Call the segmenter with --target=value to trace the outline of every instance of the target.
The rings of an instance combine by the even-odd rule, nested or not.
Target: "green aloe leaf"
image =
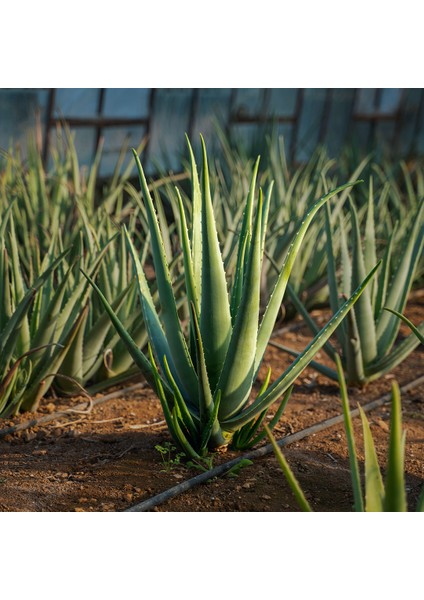
[[[192,397],[197,389],[197,378],[183,334],[178,315],[162,238],[153,203],[139,158],[134,149],[133,152],[136,162],[140,181],[146,206],[151,239],[153,258],[158,289],[161,306],[161,315],[167,340],[171,353],[167,358],[173,360],[178,378],[188,390],[188,394]]]
[[[200,329],[211,390],[215,390],[230,342],[231,332],[231,317],[226,278],[216,229],[210,190],[207,153],[203,138],[201,137],[203,162],[202,185],[202,278],[201,290]]]
[[[384,487],[380,470],[373,440],[369,424],[363,409],[359,406],[363,429],[365,457],[365,510],[368,512],[383,512]]]
[[[249,255],[248,262],[244,279],[243,292],[237,313],[229,347],[221,373],[218,386],[225,399],[225,405],[221,405],[220,420],[226,420],[240,411],[248,400],[253,381],[256,350],[260,302],[261,258],[261,245],[262,193],[260,191]]]
[[[422,344],[424,344],[424,336],[421,332],[419,328],[418,328],[404,315],[392,309],[385,307],[384,306],[384,310],[386,310],[394,314],[395,315],[405,323],[411,330]],[[424,327],[424,323],[423,322],[420,326],[422,330]]]
[[[367,287],[354,309],[360,341],[361,350],[365,364],[372,362],[377,357],[377,345],[370,290]],[[353,247],[352,264],[352,287],[356,288],[365,276],[365,262],[362,250],[358,219],[358,215],[353,202],[350,202],[350,208],[352,223],[352,230],[353,238],[352,243]]]
[[[404,457],[405,435],[402,431],[402,421],[400,391],[397,383],[395,380],[392,384],[391,421],[390,422],[390,435],[387,467],[385,481],[384,511],[388,512],[407,512],[407,506],[404,475]]]
[[[311,513],[312,509],[303,492],[299,484],[284,455],[278,445],[273,435],[266,425],[264,427],[274,451],[278,462],[289,485],[302,511]]]
[[[255,371],[259,368],[261,362],[269,339],[280,309],[282,300],[286,289],[287,283],[293,267],[294,262],[300,249],[307,230],[313,218],[318,210],[331,198],[349,187],[362,183],[362,179],[357,181],[340,186],[322,197],[309,209],[299,227],[292,241],[282,268],[272,293],[261,323],[258,334],[258,340],[255,365]]]
[[[356,512],[364,512],[364,504],[362,494],[361,482],[357,454],[353,427],[345,378],[342,365],[339,356],[336,356],[336,363],[341,395],[345,431],[347,440],[349,455],[349,459],[351,474],[354,497],[354,508]]]

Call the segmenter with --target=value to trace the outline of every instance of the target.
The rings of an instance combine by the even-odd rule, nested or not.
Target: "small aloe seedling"
[[[290,394],[293,383],[330,336],[360,296],[374,273],[375,267],[330,321],[287,370],[269,386],[269,376],[256,398],[251,399],[251,392],[279,311],[293,265],[307,230],[316,212],[334,195],[357,182],[343,185],[319,199],[308,211],[295,234],[264,314],[260,320],[260,286],[270,194],[263,195],[260,189],[255,211],[255,187],[258,162],[254,171],[244,210],[236,251],[237,261],[230,292],[218,238],[210,190],[206,148],[202,138],[203,171],[200,185],[193,152],[189,143],[192,180],[192,212],[190,233],[181,197],[178,203],[180,218],[180,245],[183,257],[185,284],[190,317],[187,332],[182,327],[156,212],[138,155],[134,150],[150,230],[152,253],[161,312],[160,316],[153,301],[146,277],[130,237],[126,236],[137,277],[138,290],[149,340],[149,357],[141,352],[103,295],[92,281],[114,324],[137,364],[158,393],[169,429],[174,439],[188,456],[195,458],[228,444],[236,437],[239,446],[248,445],[256,437],[257,428],[270,406],[282,397],[280,412]]]
[[[400,391],[396,381],[392,383],[391,402],[391,414],[387,466],[384,481],[382,476],[369,423],[362,408],[358,406],[362,423],[365,459],[364,478],[364,492],[362,489],[355,441],[345,379],[340,360],[337,356],[337,368],[341,392],[345,429],[348,446],[354,501],[354,510],[358,512],[407,512],[407,506],[404,473],[404,458],[405,434],[402,430],[402,416]],[[288,483],[296,497],[299,507],[304,511],[311,511],[312,509],[287,461],[270,430],[265,428],[275,454]],[[417,503],[417,512],[424,512],[424,487]]]

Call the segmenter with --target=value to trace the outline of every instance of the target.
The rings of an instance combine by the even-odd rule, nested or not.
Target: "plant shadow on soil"
[[[16,432],[0,439],[0,511],[75,512],[123,511],[176,485],[199,474],[198,469],[185,467],[184,463],[165,465],[155,445],[167,446],[171,441],[163,420],[160,404],[153,391],[147,387],[95,406],[88,415],[71,414],[46,424]],[[189,511],[222,512],[291,512],[299,509],[274,456],[270,453],[241,469],[235,477],[221,476],[187,491],[155,507],[154,511],[185,512]],[[352,511],[353,499],[348,456],[343,425],[336,425],[285,447],[284,452],[314,510],[322,512]],[[293,394],[275,431],[277,439],[342,413],[338,385],[307,368],[297,382]],[[421,386],[402,394],[403,422],[406,432],[405,472],[409,509],[414,511],[424,480],[424,391]],[[390,374],[362,389],[348,389],[352,408],[378,398],[390,391],[391,381],[395,377],[401,386],[423,375],[424,352],[422,345]],[[385,404],[367,414],[383,471],[386,464],[390,406]],[[275,377],[290,363],[290,359],[271,346],[267,351],[261,373],[262,378],[270,365]],[[284,342],[300,350],[311,338],[301,322],[294,320],[295,326],[284,333]],[[62,399],[45,398],[35,416],[44,416],[51,411],[78,405],[84,398]],[[360,419],[353,419],[361,472],[363,472],[363,452]],[[241,455],[229,450],[213,455],[213,467]],[[416,303],[409,307],[407,315],[418,323],[423,319],[424,307]],[[0,428],[28,420],[28,414],[1,423]]]

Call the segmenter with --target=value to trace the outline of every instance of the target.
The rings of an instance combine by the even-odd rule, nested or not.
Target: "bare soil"
[[[186,466],[175,449],[165,461],[156,446],[165,448],[173,443],[164,424],[160,405],[153,391],[146,387],[93,407],[89,414],[71,413],[65,417],[0,438],[0,511],[61,511],[123,511],[199,474],[196,468]],[[157,506],[151,510],[176,512],[191,511],[264,511],[281,512],[298,511],[298,507],[273,454],[270,454],[241,469],[236,476],[215,478]],[[353,501],[347,450],[343,425],[337,425],[285,447],[284,452],[315,511],[352,511]],[[342,413],[338,385],[308,368],[299,379],[275,433],[277,439]],[[403,423],[407,433],[405,465],[409,509],[414,511],[424,480],[424,390],[422,386],[403,394]],[[388,375],[362,389],[348,389],[352,408],[378,398],[390,391],[392,378],[396,378],[401,386],[424,375],[424,348],[420,345],[405,362]],[[380,463],[384,469],[386,462],[390,407],[386,404],[368,413]],[[84,397],[65,399],[49,397],[43,400],[37,413],[0,422],[0,429],[78,405],[85,401]],[[281,325],[285,330],[273,339],[299,349],[303,348],[311,338],[299,319]],[[275,378],[289,365],[291,358],[270,346],[267,351],[261,373],[262,378],[270,365]],[[408,307],[407,314],[416,324],[423,319],[424,307],[416,301]],[[230,450],[213,455],[213,467],[242,454]],[[354,419],[361,470],[363,468],[363,450],[360,421]],[[325,311],[316,311],[316,318],[326,321]],[[402,324],[402,336],[409,332]],[[136,378],[125,387],[142,380]],[[325,355],[321,352],[320,359],[325,363]]]

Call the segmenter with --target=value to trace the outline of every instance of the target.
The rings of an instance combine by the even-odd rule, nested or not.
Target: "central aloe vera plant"
[[[374,273],[374,268],[330,321],[286,371],[269,386],[270,372],[256,398],[251,398],[251,392],[279,311],[293,265],[308,227],[317,211],[333,196],[357,182],[341,186],[319,199],[308,211],[294,236],[264,314],[260,316],[260,284],[271,189],[264,196],[260,189],[255,211],[255,189],[259,158],[254,170],[238,236],[236,269],[229,290],[217,233],[210,190],[206,148],[202,137],[203,172],[200,183],[192,149],[189,143],[192,184],[192,205],[191,226],[189,230],[182,201],[178,195],[180,233],[179,239],[183,258],[185,283],[190,316],[187,332],[183,328],[179,315],[158,219],[138,155],[134,150],[150,231],[151,243],[160,307],[160,316],[153,301],[146,277],[129,235],[123,230],[133,260],[142,308],[150,345],[148,358],[132,339],[106,299],[92,281],[114,324],[137,364],[158,393],[170,432],[188,456],[197,457],[205,455],[208,450],[225,446],[233,439],[240,448],[258,439],[257,430],[271,404],[283,397],[277,416],[281,413],[295,380],[327,340],[359,297]]]

